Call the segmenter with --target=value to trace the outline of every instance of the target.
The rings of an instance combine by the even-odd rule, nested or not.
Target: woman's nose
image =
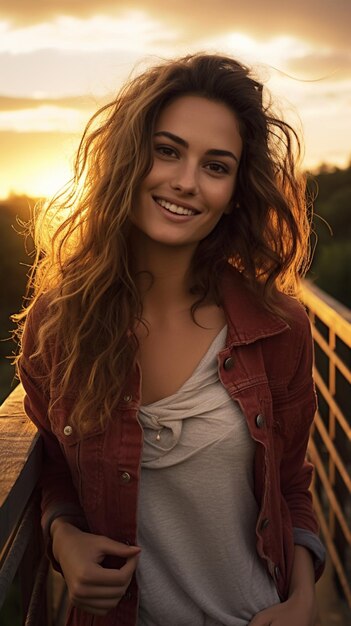
[[[172,189],[179,191],[183,193],[194,195],[198,193],[198,188],[197,169],[194,165],[190,164],[181,164],[174,173],[172,178],[171,185]]]

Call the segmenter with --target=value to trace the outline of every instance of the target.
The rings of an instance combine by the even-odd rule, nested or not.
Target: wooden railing
[[[315,467],[315,476],[313,488],[314,504],[318,515],[323,536],[341,588],[351,609],[351,479],[350,475],[351,463],[351,399],[350,394],[351,372],[351,311],[312,284],[305,283],[303,287],[303,299],[311,320],[315,349],[315,368],[314,375],[319,401],[319,405],[309,446],[309,456]]]
[[[23,411],[23,400],[24,390],[19,384],[0,408],[0,466],[1,470],[0,491],[0,612],[16,575],[20,598],[20,616],[16,623],[28,626],[60,626],[63,622],[65,607],[65,589],[58,575],[55,579],[45,554],[40,527],[40,508],[37,484],[41,469],[42,455],[41,441],[33,424],[28,420]],[[15,618],[11,615],[11,622],[7,622],[5,626],[13,626]]]
[[[319,397],[319,408],[309,446],[309,455],[316,468],[313,489],[315,507],[319,517],[322,532],[342,590],[351,608],[350,580],[351,576],[351,556],[350,525],[351,519],[350,440],[351,430],[346,408],[350,403],[349,385],[350,381],[351,312],[317,288],[305,283],[302,295],[312,323],[316,357],[315,379]],[[41,539],[38,501],[36,487],[41,468],[41,443],[35,428],[23,413],[23,388],[19,385],[9,396],[0,409],[0,466],[1,470],[0,493],[0,610],[16,573],[19,580],[23,619],[21,623],[27,626],[58,626],[62,625],[65,605],[64,586],[56,579],[57,594],[48,593],[48,587],[52,589],[53,572],[48,566]]]

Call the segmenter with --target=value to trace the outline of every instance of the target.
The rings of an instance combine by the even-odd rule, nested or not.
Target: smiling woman
[[[263,87],[243,64],[222,55],[196,54],[154,66],[124,86],[114,101],[99,111],[87,126],[78,151],[72,188],[48,204],[47,212],[68,211],[68,218],[58,227],[47,246],[37,239],[37,257],[32,276],[33,300],[17,320],[25,321],[17,369],[26,391],[25,407],[30,419],[38,426],[44,444],[43,497],[43,528],[54,565],[63,572],[71,598],[68,626],[155,626],[189,624],[196,626],[312,626],[315,612],[314,582],[323,570],[324,554],[309,493],[312,468],[304,458],[316,404],[312,375],[312,344],[308,318],[295,297],[307,256],[308,224],[303,180],[295,169],[300,141],[291,127],[275,115],[262,93]]]
[[[199,96],[185,96],[176,99],[167,105],[160,114],[155,124],[153,168],[140,184],[130,218],[135,227],[149,238],[160,243],[187,247],[190,261],[199,242],[211,232],[223,215],[231,212],[239,161],[242,149],[242,142],[237,118],[231,110],[221,103],[215,102]],[[140,251],[141,239],[139,235],[138,240],[138,251]]]

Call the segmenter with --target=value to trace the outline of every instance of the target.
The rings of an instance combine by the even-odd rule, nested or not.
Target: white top
[[[174,395],[140,408],[139,418],[144,430],[144,442],[139,500],[138,527],[138,543],[142,548],[137,572],[140,594],[138,626],[241,626],[246,625],[258,611],[279,602],[278,594],[256,552],[255,546],[256,540],[255,531],[258,509],[253,490],[253,460],[255,445],[249,434],[245,418],[238,405],[231,400],[218,378],[217,355],[224,345],[227,331],[225,327],[216,338],[188,381]]]

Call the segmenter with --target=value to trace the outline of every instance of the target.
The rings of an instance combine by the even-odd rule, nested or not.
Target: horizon
[[[47,202],[63,189],[55,189],[53,195],[35,195],[24,192],[19,192],[15,190],[10,190],[7,196],[0,196],[0,204],[2,204],[18,200],[31,200],[37,202]],[[338,165],[326,163],[322,163],[314,169],[307,169],[302,170],[302,175],[314,177],[325,174],[333,174],[342,171],[346,171],[351,169],[351,161],[343,167],[339,167]]]

